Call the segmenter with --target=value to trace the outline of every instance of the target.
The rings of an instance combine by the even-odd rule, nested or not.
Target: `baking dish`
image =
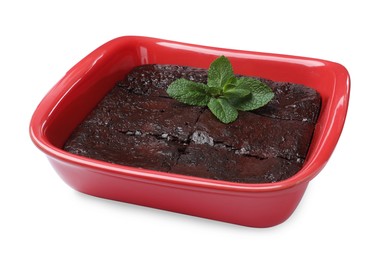
[[[64,77],[51,89],[38,106],[32,117],[30,125],[30,136],[35,145],[46,154],[53,167],[64,181],[75,190],[95,196],[135,204],[222,221],[253,227],[269,227],[282,223],[291,215],[299,203],[310,181],[318,174],[328,161],[337,143],[343,128],[349,102],[350,82],[348,71],[340,64],[319,59],[202,46],[154,38],[137,36],[124,36],[109,41],[93,51],[68,71]],[[62,147],[73,130],[112,88],[116,82],[124,78],[129,71],[136,66],[144,64],[172,64],[206,68],[219,55],[224,55],[229,58],[237,74],[267,78],[276,81],[286,81],[309,86],[317,90],[322,98],[322,106],[309,151],[302,169],[294,176],[286,180],[274,183],[262,184],[245,184],[198,178],[169,173],[118,165],[79,156],[63,151]]]

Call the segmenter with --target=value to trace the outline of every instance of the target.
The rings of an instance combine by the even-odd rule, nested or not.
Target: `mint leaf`
[[[229,89],[223,93],[223,96],[227,97],[228,100],[234,99],[235,100],[239,100],[251,94],[251,92],[249,89],[234,87]]]
[[[222,98],[214,98],[212,97],[208,103],[208,107],[213,114],[221,121],[226,124],[232,122],[236,120],[238,116],[238,112],[237,109],[232,106],[226,99]]]
[[[176,99],[181,102],[191,105],[203,106],[207,106],[216,117],[224,123],[230,123],[237,119],[238,115],[238,110],[244,111],[253,110],[266,105],[275,95],[268,86],[260,81],[253,78],[242,77],[238,78],[235,77],[231,63],[225,56],[221,56],[211,63],[208,73],[208,81],[207,85],[190,81],[185,79],[179,79],[175,81],[168,87],[167,92],[171,97]]]
[[[178,79],[170,84],[167,90],[168,95],[173,98],[181,102],[189,105],[206,106],[209,102],[210,98],[211,98],[208,92],[208,86],[202,83],[198,83],[185,79]]]
[[[207,86],[222,89],[229,81],[230,80],[234,79],[234,75],[231,63],[230,62],[225,56],[221,56],[212,62],[209,68],[208,75],[208,79]]]
[[[218,96],[222,95],[222,90],[221,88],[213,87],[208,87],[207,92],[212,96]]]
[[[236,91],[243,90],[248,90],[251,94],[240,98],[236,96],[229,99],[229,102],[237,109],[243,111],[247,111],[257,109],[267,104],[274,96],[274,94],[270,88],[265,84],[253,78],[242,77],[237,80],[237,86],[235,89]]]
[[[225,92],[231,89],[236,87],[237,78],[235,77],[231,77],[225,84],[222,89],[223,92]]]

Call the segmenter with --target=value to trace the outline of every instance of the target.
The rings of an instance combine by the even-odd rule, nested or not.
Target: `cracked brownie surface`
[[[198,82],[207,83],[207,70],[174,65],[143,65],[133,69],[126,78],[118,83],[90,114],[74,131],[64,146],[64,150],[79,155],[118,164],[186,175],[234,182],[255,183],[275,182],[289,178],[299,171],[306,157],[321,104],[321,98],[315,90],[298,84],[274,82],[266,79],[259,79],[271,87],[275,93],[275,98],[263,108],[249,112],[240,112],[237,120],[229,125],[221,123],[205,108],[185,105],[168,97],[166,90],[169,84],[178,78],[184,78]]]

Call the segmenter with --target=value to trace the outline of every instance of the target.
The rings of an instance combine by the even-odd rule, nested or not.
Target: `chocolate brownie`
[[[223,124],[216,119],[208,109],[186,105],[169,98],[166,92],[167,86],[179,77],[203,83],[207,83],[207,70],[175,65],[143,65],[133,69],[125,79],[119,82],[91,113],[74,131],[64,146],[66,151],[91,158],[119,164],[186,175],[234,182],[257,183],[281,181],[294,175],[302,166],[308,150],[321,104],[321,98],[315,90],[298,84],[274,82],[268,79],[258,78],[274,90],[275,98],[264,107],[250,112],[240,112],[237,120],[230,124]]]
[[[302,165],[302,161],[289,160],[276,157],[272,157],[261,159],[252,156],[242,155],[233,151],[228,147],[221,145],[206,145],[191,143],[180,156],[176,164],[172,167],[171,172],[192,176],[220,180],[235,182],[252,183],[265,183],[274,182],[286,179],[290,177],[300,169]]]
[[[319,114],[321,103],[321,97],[315,90],[299,84],[295,84],[287,82],[276,82],[265,78],[255,77],[269,86],[274,91],[275,97],[265,106],[252,112],[258,114],[280,119],[306,121],[315,123]],[[179,78],[183,78],[197,82],[203,83],[207,83],[207,70],[205,69],[174,65],[169,65],[149,64],[136,67],[128,75],[125,80],[119,82],[118,85],[136,94],[169,97],[166,91],[167,87],[175,80]]]
[[[143,168],[148,169],[164,171],[169,171],[176,162],[179,156],[180,147],[179,143],[169,142],[151,135],[133,134],[125,134],[104,126],[98,126],[88,123],[83,123],[72,136],[65,145],[64,149],[71,153],[95,159],[117,164]]]
[[[315,123],[319,114],[321,105],[321,97],[314,89],[306,87],[302,85],[285,82],[271,82],[267,81],[269,86],[274,92],[275,96],[267,105],[251,112],[254,113],[280,119],[291,120],[297,120],[299,121]]]
[[[174,81],[179,78],[183,78],[197,82],[203,83],[207,83],[207,70],[203,69],[184,66],[172,65],[167,65],[152,64],[148,65],[144,65],[134,68],[128,75],[126,79],[117,84],[127,89],[131,92],[136,94],[169,97],[169,96],[166,92],[167,87]]]
[[[123,88],[117,87],[110,92],[107,97],[103,99],[88,120],[96,120],[98,124],[105,124],[119,132],[130,134],[133,133],[147,134],[157,136],[165,136],[169,139],[174,138],[185,142],[193,131],[192,129],[201,113],[204,109],[200,107],[190,106],[178,102],[172,99],[164,98],[153,96],[146,97],[129,92]]]
[[[263,116],[248,112],[241,112],[237,120],[229,124],[224,124],[219,121],[214,119],[214,115],[207,109],[200,117],[196,125],[196,130],[206,133],[209,137],[213,139],[214,143],[221,143],[236,150],[240,153],[255,156],[260,158],[279,157],[290,159],[305,158],[307,152],[311,141],[314,125],[310,123],[301,121],[274,119],[269,117]]]

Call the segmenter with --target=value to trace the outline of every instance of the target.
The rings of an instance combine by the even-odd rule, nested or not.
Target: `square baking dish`
[[[70,69],[62,79],[51,89],[38,106],[32,117],[30,125],[30,136],[35,145],[45,153],[53,167],[64,181],[75,190],[94,196],[222,221],[237,224],[254,227],[269,227],[282,223],[291,215],[299,203],[310,181],[318,174],[328,161],[337,143],[343,128],[347,112],[350,89],[350,80],[348,72],[342,65],[333,62],[311,58],[209,47],[139,36],[125,36],[111,40],[95,50]],[[132,68],[145,64],[172,64],[206,68],[219,55],[224,55],[229,58],[237,74],[267,78],[276,81],[283,81],[306,85],[315,89],[321,94],[322,106],[309,151],[302,169],[292,177],[281,182],[262,184],[245,184],[192,177],[113,164],[75,155],[64,151],[62,147],[72,132],[114,86],[116,82],[123,79]]]

